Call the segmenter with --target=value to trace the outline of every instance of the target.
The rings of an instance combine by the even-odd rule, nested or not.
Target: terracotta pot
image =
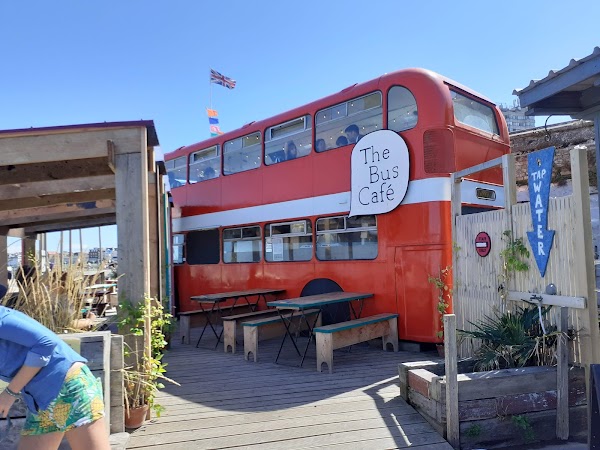
[[[147,414],[149,410],[149,405],[143,405],[138,407],[126,409],[125,414],[125,428],[138,428],[143,424],[146,419]]]

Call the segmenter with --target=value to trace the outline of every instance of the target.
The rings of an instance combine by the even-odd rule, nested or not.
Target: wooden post
[[[562,306],[559,313],[558,330],[561,333],[557,343],[557,404],[556,427],[556,435],[558,439],[567,440],[569,436],[569,390],[568,349],[567,334],[568,326],[568,308]]]
[[[446,404],[447,438],[448,442],[456,449],[460,448],[460,442],[458,404],[457,358],[456,323],[456,315],[452,314],[445,314],[443,318],[444,324],[444,337],[446,392]]]
[[[9,286],[8,279],[8,249],[7,236],[3,235],[0,235],[0,283],[7,287]]]

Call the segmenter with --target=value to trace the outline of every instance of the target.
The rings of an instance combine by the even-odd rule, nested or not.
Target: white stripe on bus
[[[282,202],[204,214],[173,219],[173,232],[179,232],[261,222],[269,222],[293,218],[337,214],[347,214],[350,209],[350,191],[340,193]],[[450,201],[451,196],[450,179],[441,177],[410,181],[407,193],[400,206],[404,205],[440,201]],[[501,187],[466,180],[461,183],[461,199],[463,203],[499,207],[504,207],[504,193]],[[496,190],[496,200],[482,200],[477,198],[476,193],[476,187]]]

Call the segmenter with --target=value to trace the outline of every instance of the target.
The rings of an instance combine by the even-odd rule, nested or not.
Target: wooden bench
[[[245,360],[249,360],[249,355],[252,354],[254,362],[257,362],[258,356],[258,341],[284,335],[287,332],[282,317],[279,315],[254,320],[246,321],[242,324],[244,331],[244,356]],[[304,310],[304,317],[310,317],[321,312],[317,309]],[[302,317],[300,313],[296,312],[293,315],[294,322]],[[300,322],[299,332],[302,329],[306,329],[306,323]],[[291,312],[282,315],[287,318],[293,317]],[[320,327],[321,319],[320,314],[316,325]]]
[[[330,373],[333,373],[333,350],[381,337],[383,338],[383,349],[386,350],[389,343],[394,351],[398,351],[398,339],[397,320],[398,314],[379,314],[372,316],[319,327],[313,330],[316,338],[317,360],[317,371],[322,372],[322,362],[327,363]]]
[[[232,353],[236,353],[236,343],[238,326],[249,320],[255,320],[264,317],[269,317],[278,316],[278,311],[275,309],[267,309],[269,310],[264,310],[222,317],[224,329],[223,339],[224,337],[224,352],[227,353],[230,347]]]
[[[206,323],[206,315],[208,314],[208,310],[196,310],[192,311],[187,311],[178,313],[179,321],[179,330],[182,341],[181,343],[190,344],[190,336],[191,328],[194,328],[202,326]],[[252,310],[245,302],[234,305],[233,311],[238,312],[246,312]],[[213,314],[211,320],[214,324],[222,324],[222,318],[218,318],[218,314]],[[231,306],[223,306],[224,313],[231,311]]]

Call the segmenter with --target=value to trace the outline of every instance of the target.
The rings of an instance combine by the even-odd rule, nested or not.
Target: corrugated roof
[[[595,58],[600,57],[600,47],[596,46],[591,54],[585,57],[578,60],[572,58],[567,66],[562,69],[558,70],[550,70],[546,77],[538,80],[534,80],[532,79],[527,87],[521,89],[517,89],[513,90],[513,95],[519,95],[532,89],[538,85],[542,83],[546,82],[556,77],[561,74],[566,72],[590,60]]]

